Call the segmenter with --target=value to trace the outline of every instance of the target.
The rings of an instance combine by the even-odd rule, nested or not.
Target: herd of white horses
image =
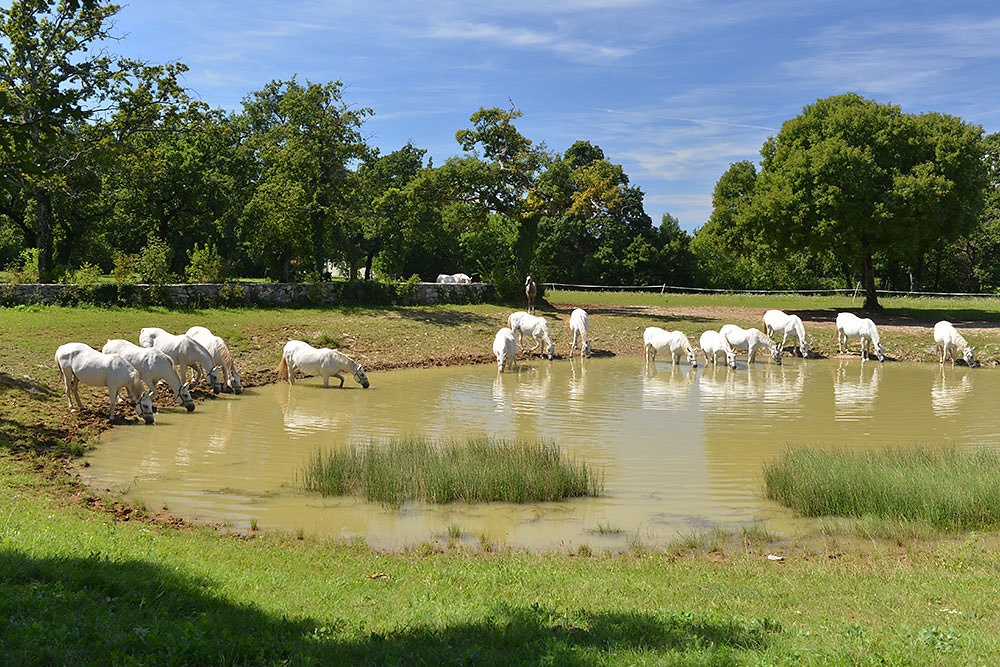
[[[158,328],[143,328],[138,335],[139,345],[123,339],[108,340],[100,352],[82,343],[68,343],[59,347],[54,357],[64,380],[69,410],[84,409],[78,393],[79,383],[108,388],[110,399],[109,419],[113,421],[120,392],[124,389],[138,414],[148,425],[155,421],[152,399],[156,397],[160,381],[169,388],[177,402],[190,412],[196,409],[189,387],[204,379],[215,393],[227,392],[242,394],[242,380],[226,342],[203,326],[195,326],[179,336]],[[762,317],[763,330],[729,324],[701,333],[698,343],[707,364],[718,364],[721,356],[729,367],[736,368],[736,353],[746,352],[748,365],[754,363],[758,350],[766,349],[773,362],[780,365],[788,336],[796,338],[793,352],[808,358],[809,347],[801,317],[770,309]],[[371,385],[362,366],[338,350],[314,347],[298,339],[286,342],[277,370],[279,378],[293,384],[295,372],[322,377],[325,388],[333,376],[343,388],[346,373],[365,389]],[[551,361],[555,349],[548,320],[531,312],[519,311],[510,314],[504,327],[497,331],[493,344],[499,374],[514,367],[519,347],[529,355],[537,351]],[[693,367],[697,367],[698,351],[682,331],[667,331],[658,327],[647,327],[643,334],[644,357],[647,367],[661,353],[669,353],[673,365],[683,358]],[[869,359],[872,351],[880,362],[885,360],[884,348],[874,321],[844,312],[836,317],[838,351],[844,353],[851,340],[860,340],[862,360]],[[979,366],[974,349],[950,322],[940,320],[933,329],[941,363],[960,354],[969,367]],[[578,346],[581,358],[592,354],[588,312],[580,308],[572,310],[568,323],[572,336],[569,357],[573,356]],[[535,344],[525,350],[529,339]]]
[[[717,364],[721,354],[729,368],[737,368],[736,358],[737,352],[746,352],[748,365],[754,363],[758,351],[766,348],[773,363],[780,365],[789,336],[794,336],[796,344],[792,351],[805,359],[810,353],[803,323],[799,316],[778,310],[767,310],[762,317],[763,331],[756,328],[745,329],[733,324],[723,325],[719,331],[709,330],[702,333],[699,339],[699,346],[707,364]],[[541,348],[541,353],[551,360],[555,354],[549,325],[545,318],[523,311],[517,311],[508,316],[507,325],[496,333],[493,346],[499,373],[512,368],[519,347],[523,349],[525,337],[529,335],[535,344],[526,352],[530,354]],[[862,360],[869,360],[873,351],[880,363],[885,360],[884,348],[876,324],[870,318],[860,318],[852,313],[838,313],[836,320],[838,353],[848,352],[850,340],[860,340]],[[667,331],[658,327],[647,327],[643,333],[644,356],[646,365],[654,362],[658,353],[669,353],[672,364],[678,363],[683,356],[692,367],[697,367],[698,351],[683,331]],[[939,321],[934,328],[934,338],[942,365],[949,357],[955,364],[956,352],[961,355],[969,367],[979,366],[974,349],[949,321]],[[568,323],[573,338],[568,356],[572,357],[579,342],[581,356],[590,357],[589,316],[585,310],[578,308],[572,311]],[[776,342],[777,334],[781,334],[781,342]]]
[[[120,392],[124,389],[138,414],[147,425],[155,423],[152,399],[156,397],[159,383],[164,383],[171,391],[176,401],[191,413],[196,407],[189,387],[204,379],[215,393],[243,393],[242,380],[226,342],[204,327],[196,325],[183,334],[175,335],[159,328],[143,328],[138,335],[139,345],[123,339],[109,339],[100,352],[83,343],[68,343],[60,346],[55,353],[55,361],[63,377],[67,400],[71,411],[75,410],[73,399],[80,410],[84,408],[78,392],[78,383],[107,388],[110,396],[109,420],[113,421]],[[326,388],[331,377],[339,379],[342,388],[346,371],[365,389],[371,385],[362,366],[337,350],[314,347],[302,341],[292,340],[285,344],[277,371],[280,378],[293,384],[296,369],[306,375],[322,376]],[[189,369],[193,374],[192,381],[187,379]]]

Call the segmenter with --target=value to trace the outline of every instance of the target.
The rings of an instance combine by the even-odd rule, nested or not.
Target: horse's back
[[[577,308],[572,311],[570,318],[570,328],[579,331],[587,331],[589,324],[589,317],[586,311],[580,308]]]
[[[958,332],[950,322],[942,320],[936,323],[934,329],[934,338],[936,343],[940,345],[946,343],[950,343],[954,341]]]

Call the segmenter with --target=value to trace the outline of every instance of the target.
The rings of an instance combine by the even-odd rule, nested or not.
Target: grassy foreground
[[[975,540],[926,549],[891,548],[866,554],[809,555],[786,550],[784,562],[769,561],[754,545],[736,545],[706,553],[641,553],[595,558],[556,554],[537,556],[517,552],[481,553],[423,548],[404,553],[376,553],[360,545],[294,539],[270,535],[236,538],[207,529],[183,530],[123,521],[57,500],[39,484],[31,462],[0,458],[0,618],[0,662],[22,665],[62,663],[290,664],[403,663],[470,664],[816,664],[988,664],[1000,649],[996,628],[1000,617],[995,591],[1000,579],[1000,556]]]
[[[74,482],[68,460],[86,447],[99,446],[106,393],[80,389],[90,412],[68,414],[51,354],[61,342],[80,341],[99,347],[109,338],[135,338],[144,325],[180,331],[201,323],[228,340],[249,383],[271,382],[282,343],[292,337],[338,347],[374,370],[419,365],[491,362],[490,342],[512,307],[482,305],[373,309],[362,308],[186,311],[46,308],[0,309],[0,619],[0,663],[366,663],[747,664],[990,664],[998,653],[1000,558],[996,533],[908,539],[851,540],[826,527],[814,535],[758,540],[739,537],[692,548],[602,556],[473,551],[430,543],[405,553],[377,553],[362,546],[272,535],[231,536],[216,530],[158,525]],[[640,354],[642,329],[650,324],[694,333],[729,321],[751,327],[765,305],[797,309],[779,302],[723,304],[711,297],[663,301],[648,307],[604,300],[587,302],[598,354]],[[926,332],[901,332],[886,341],[893,357],[928,359]],[[919,324],[963,317],[937,302],[912,304],[894,315]],[[560,308],[543,311],[552,323],[558,355],[566,350],[570,299],[548,294]],[[841,304],[814,303],[806,326],[811,335]],[[970,320],[993,322],[992,305],[963,310]],[[783,561],[768,560],[767,553],[781,553]],[[182,409],[165,401],[160,410]],[[213,400],[201,390],[198,401]]]
[[[369,500],[397,506],[408,500],[422,500],[433,503],[468,502],[499,502],[516,503],[556,501],[574,497],[601,495],[603,486],[599,472],[586,462],[569,460],[557,445],[546,442],[508,442],[486,437],[470,438],[464,441],[432,442],[421,436],[410,436],[362,447],[355,446],[316,452],[302,472],[302,485],[305,490],[318,492],[324,495],[360,495]]]
[[[995,529],[1000,523],[1000,453],[995,450],[964,450],[953,447],[909,447],[898,449],[855,451],[809,448],[791,449],[764,467],[765,496],[807,516],[876,516],[891,519],[922,522],[944,530]]]

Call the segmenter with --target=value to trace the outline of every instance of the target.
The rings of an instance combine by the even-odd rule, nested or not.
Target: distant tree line
[[[189,97],[179,81],[184,64],[154,65],[108,55],[98,48],[118,7],[85,0],[19,0],[0,10],[0,262],[21,279],[72,280],[107,272],[119,279],[161,282],[172,279],[216,281],[234,277],[267,277],[277,280],[323,280],[330,265],[352,279],[406,279],[462,271],[496,283],[501,294],[516,295],[528,271],[543,281],[597,284],[666,284],[738,288],[790,288],[865,285],[874,308],[874,287],[991,290],[1000,289],[999,138],[953,117],[933,113],[914,116],[851,94],[829,98],[807,108],[764,144],[760,168],[747,161],[733,164],[715,186],[712,217],[691,237],[667,213],[656,226],[644,210],[642,190],[598,146],[581,139],[560,154],[522,135],[514,124],[522,113],[514,107],[478,109],[455,135],[461,153],[436,166],[410,142],[389,154],[367,144],[361,128],[373,111],[345,103],[341,84],[278,79],[245,97],[240,110],[226,113]]]

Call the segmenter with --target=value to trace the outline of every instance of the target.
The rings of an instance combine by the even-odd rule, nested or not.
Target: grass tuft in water
[[[897,521],[925,523],[938,529],[958,531],[1000,526],[1000,452],[993,450],[965,450],[954,447],[916,447],[853,451],[824,448],[803,448],[790,450],[764,466],[765,496],[808,516],[876,517]]]
[[[562,500],[573,497],[601,495],[603,488],[603,477],[588,463],[568,459],[553,442],[508,441],[485,437],[436,442],[420,436],[405,436],[360,447],[354,446],[315,453],[300,475],[301,485],[307,491],[318,492],[325,496],[360,495],[369,500],[395,505],[411,500],[421,500],[432,503],[469,502],[493,502],[527,503]]]

